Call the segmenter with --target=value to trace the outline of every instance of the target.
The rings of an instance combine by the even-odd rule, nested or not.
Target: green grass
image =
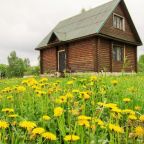
[[[19,144],[36,144],[34,143],[43,144],[63,144],[73,143],[78,144],[95,144],[99,143],[122,144],[139,144],[144,142],[144,130],[143,126],[144,122],[141,117],[144,113],[143,104],[144,106],[144,75],[140,75],[116,76],[118,77],[110,76],[98,76],[96,77],[87,75],[79,76],[71,76],[64,78],[54,78],[42,79],[38,78],[32,79],[12,79],[0,80],[0,140],[2,143]],[[44,132],[39,134],[34,134],[35,125],[33,128],[33,124],[46,130],[45,131],[53,134],[52,138],[44,136]],[[59,107],[63,110],[58,112],[59,116],[55,116],[54,109]],[[78,139],[69,136],[70,141],[66,140],[66,135],[74,135],[78,136]],[[26,124],[25,127],[20,124],[24,121],[31,121],[30,125]],[[44,115],[50,116],[49,121],[43,118]],[[127,97],[130,101],[126,103],[122,100]],[[3,121],[9,125],[5,127]],[[132,112],[123,112],[128,109]],[[11,108],[14,112],[9,112]],[[6,111],[4,108],[10,108]],[[137,119],[132,119],[131,117],[135,117]],[[116,107],[112,105],[116,103]],[[110,124],[114,124],[112,128]],[[18,115],[15,118],[14,114]]]

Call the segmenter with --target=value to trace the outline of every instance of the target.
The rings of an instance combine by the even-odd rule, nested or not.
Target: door
[[[66,55],[65,50],[62,50],[58,51],[58,69],[61,73],[62,72],[66,69]]]

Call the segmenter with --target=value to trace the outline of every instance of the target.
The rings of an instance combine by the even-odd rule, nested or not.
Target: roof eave
[[[121,39],[107,35],[100,33],[97,35],[104,38],[106,38],[117,41],[129,44],[137,46],[141,46],[143,44],[140,42],[134,42]]]
[[[56,46],[61,45],[67,43],[65,41],[62,41],[58,42],[47,44],[47,46],[39,47],[40,48],[35,48],[35,50],[42,50],[47,48]]]
[[[117,38],[107,35],[99,33],[100,34],[94,33],[96,34],[93,34],[86,36],[74,39],[66,41],[62,41],[49,44],[46,46],[41,47],[37,48],[34,49],[37,50],[41,50],[52,47],[65,44],[68,43],[78,40],[85,39],[86,38],[93,37],[97,36],[109,39],[121,42],[134,45],[136,46],[140,46],[143,44],[141,42],[137,43],[138,42],[133,42],[121,39]]]

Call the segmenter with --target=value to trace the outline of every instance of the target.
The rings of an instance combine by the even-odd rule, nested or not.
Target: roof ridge
[[[87,13],[96,9],[103,6],[115,1],[117,0],[110,0],[109,2],[101,4],[91,9],[85,11],[85,12],[77,14],[68,18],[66,18],[60,21],[59,23],[63,22],[64,21],[69,20],[73,18],[84,14],[85,13]]]

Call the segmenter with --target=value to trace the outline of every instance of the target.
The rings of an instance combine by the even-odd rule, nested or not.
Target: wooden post
[[[135,47],[135,72],[137,73],[138,72],[138,68],[137,57],[137,47]]]
[[[58,46],[54,47],[56,48],[56,71],[58,71]]]
[[[97,52],[96,50],[97,54],[97,59],[96,57],[97,65],[97,72],[99,72],[99,65],[100,61],[99,56],[100,58],[99,54],[100,56],[100,50],[99,52],[100,46],[100,38],[98,36],[97,43]]]
[[[69,49],[69,44],[66,44],[65,53],[66,51],[66,71],[69,71],[69,61],[68,63],[69,57],[68,53]]]
[[[42,58],[43,56],[42,55],[43,51],[41,49],[40,52],[40,74],[43,74],[43,69]]]
[[[93,55],[94,67],[94,72],[98,71],[97,70],[97,37],[95,38],[94,39],[93,51]]]
[[[112,74],[113,70],[113,62],[112,64],[113,57],[112,52],[113,46],[113,42],[111,40],[110,45],[110,71]]]

